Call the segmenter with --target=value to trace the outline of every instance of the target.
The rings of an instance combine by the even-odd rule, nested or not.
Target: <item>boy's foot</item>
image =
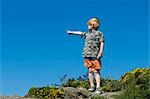
[[[95,92],[97,94],[102,94],[103,92],[102,91],[102,87],[101,89],[100,87],[96,89]]]
[[[95,86],[91,86],[88,90],[88,91],[93,92],[95,91]]]

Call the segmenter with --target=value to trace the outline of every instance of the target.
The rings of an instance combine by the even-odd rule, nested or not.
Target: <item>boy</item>
[[[88,24],[88,30],[90,31],[86,32],[76,31],[71,31],[67,30],[67,33],[70,34],[79,35],[85,39],[85,43],[83,51],[84,63],[84,64],[88,69],[88,73],[90,85],[89,91],[93,92],[95,91],[97,93],[102,93],[100,86],[100,75],[99,71],[101,68],[101,63],[100,58],[102,57],[104,45],[104,36],[102,32],[98,31],[99,25],[100,23],[98,18],[93,18],[89,20],[87,24]],[[96,88],[94,85],[94,75],[95,73],[96,84]]]

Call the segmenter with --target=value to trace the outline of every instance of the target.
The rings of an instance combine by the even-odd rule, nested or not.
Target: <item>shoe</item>
[[[88,90],[88,91],[93,92],[95,91],[95,86],[91,86]]]
[[[101,89],[100,87],[96,89],[95,92],[97,94],[102,94],[103,92],[102,91],[102,87]]]

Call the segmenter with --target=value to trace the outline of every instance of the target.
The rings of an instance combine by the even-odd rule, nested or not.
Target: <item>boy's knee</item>
[[[88,71],[90,73],[94,73],[92,68],[89,68]]]
[[[95,69],[94,72],[96,74],[101,74],[98,72],[100,71]]]

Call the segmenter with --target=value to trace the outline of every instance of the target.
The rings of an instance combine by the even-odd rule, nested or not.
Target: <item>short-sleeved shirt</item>
[[[104,42],[104,36],[102,32],[98,31],[94,32],[82,32],[81,37],[85,39],[85,44],[83,50],[83,54],[82,52],[83,57],[97,57],[100,49],[100,46],[101,42]]]

